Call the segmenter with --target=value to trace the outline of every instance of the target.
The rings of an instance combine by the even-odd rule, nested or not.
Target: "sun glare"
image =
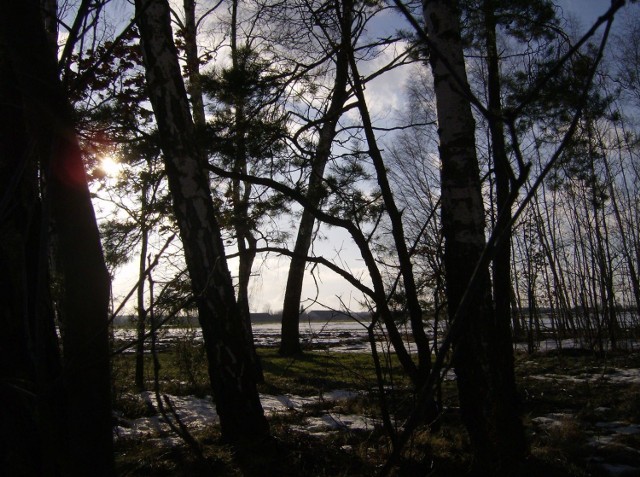
[[[105,175],[109,177],[115,177],[119,175],[122,169],[122,166],[117,160],[114,156],[106,156],[101,159],[100,166]]]

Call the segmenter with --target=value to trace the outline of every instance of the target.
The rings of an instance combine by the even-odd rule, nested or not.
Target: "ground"
[[[168,417],[177,429],[182,423],[197,443],[195,450],[171,430],[158,415],[155,392],[136,393],[131,389],[133,356],[119,355],[114,364],[115,424],[117,463],[120,475],[139,476],[260,475],[299,476],[371,476],[376,474],[390,452],[389,440],[381,425],[379,397],[371,357],[365,353],[337,353],[325,350],[308,351],[298,358],[280,358],[272,347],[258,348],[265,371],[265,382],[260,389],[264,408],[268,415],[274,439],[269,451],[278,456],[270,471],[259,463],[257,471],[247,472],[247,459],[235,455],[221,443],[199,344],[192,342],[161,352],[160,357],[160,391],[176,411],[180,423],[168,411]],[[640,476],[640,390],[640,352],[619,352],[599,356],[587,351],[573,350],[528,354],[519,352],[516,357],[518,384],[521,395],[523,419],[527,428],[531,453],[521,472],[524,476]],[[459,420],[454,378],[451,374],[442,386],[443,413],[435,425],[418,431],[408,446],[396,475],[464,476],[470,465],[467,438]],[[395,426],[399,427],[412,406],[413,397],[399,369],[391,363],[386,376],[386,401]],[[149,372],[149,388],[154,382]]]

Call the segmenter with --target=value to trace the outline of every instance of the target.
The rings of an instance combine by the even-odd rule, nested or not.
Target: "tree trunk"
[[[42,10],[42,14],[46,33],[49,41],[50,47],[52,48],[56,58],[58,57],[58,16],[57,18],[58,9],[57,0],[40,0]]]
[[[269,437],[269,428],[260,403],[246,338],[246,331],[236,301],[219,225],[216,218],[209,187],[204,158],[199,151],[195,140],[195,132],[171,31],[169,7],[166,0],[137,0],[136,4],[150,99],[156,116],[174,210],[184,248],[186,261],[197,305],[207,353],[210,379],[224,439],[240,448],[260,443]]]
[[[189,81],[188,90],[191,102],[193,118],[196,127],[202,127],[206,124],[204,103],[201,84],[200,71],[200,59],[198,54],[197,39],[197,31],[195,13],[195,0],[183,0],[183,5],[185,14],[184,35],[184,41],[188,75]]]
[[[358,100],[358,109],[362,119],[364,131],[370,155],[376,171],[376,177],[391,226],[393,240],[398,259],[400,273],[402,277],[406,299],[406,305],[414,341],[416,345],[418,357],[419,380],[421,381],[427,377],[431,368],[431,351],[428,338],[425,332],[421,306],[419,301],[418,290],[415,282],[411,257],[407,246],[401,212],[398,208],[394,198],[383,157],[378,145],[364,93],[364,88],[353,51],[349,54],[355,94]]]
[[[2,38],[10,55],[22,99],[22,106],[31,145],[41,164],[45,183],[45,211],[48,206],[56,229],[58,261],[61,267],[62,289],[63,365],[62,384],[64,391],[68,475],[114,475],[112,436],[108,330],[109,278],[102,254],[96,221],[90,198],[79,145],[74,130],[72,110],[58,78],[56,59],[45,32],[38,1],[13,2],[4,0],[2,4]],[[45,326],[46,315],[36,316],[36,326]]]
[[[488,106],[490,117],[488,118],[495,172],[496,202],[498,219],[497,224],[502,240],[498,243],[493,263],[493,298],[495,306],[493,345],[492,349],[496,357],[493,364],[498,367],[494,374],[502,381],[499,385],[502,396],[503,430],[509,438],[514,440],[513,449],[518,449],[520,454],[513,457],[517,459],[523,458],[526,447],[523,425],[518,416],[519,401],[516,387],[513,348],[513,339],[511,331],[511,304],[512,288],[511,265],[511,245],[512,229],[510,222],[512,217],[511,200],[512,191],[510,177],[513,173],[508,158],[502,117],[501,86],[496,36],[495,0],[484,0],[483,6],[488,77]]]
[[[29,343],[33,341],[33,325],[29,309],[33,309],[37,302],[37,270],[30,266],[28,256],[40,259],[39,246],[30,250],[29,237],[39,229],[35,210],[38,206],[37,175],[37,164],[35,158],[27,154],[28,142],[16,79],[4,41],[0,39],[0,192],[1,201],[0,218],[0,298],[3,305],[0,309],[0,375],[4,384],[0,387],[0,400],[7,410],[0,424],[0,459],[3,464],[3,471],[11,475],[20,471],[29,476],[39,476],[43,469],[43,451],[40,447],[42,427],[35,420],[37,401],[31,397],[36,391],[36,357],[30,353]]]
[[[249,281],[255,255],[255,240],[251,233],[246,220],[250,189],[245,189],[247,199],[241,204],[238,182],[234,180],[233,191],[234,217],[239,253],[239,263],[237,303],[244,323],[249,354],[252,360],[257,382],[262,382],[264,378],[259,358],[253,345],[253,337],[248,296]],[[188,88],[191,105],[191,110],[196,131],[204,131],[206,127],[206,121],[200,71],[200,62],[197,43],[197,23],[195,15],[195,0],[183,0],[183,4],[185,16],[184,29],[184,42],[189,83]],[[236,25],[237,17],[237,0],[232,3],[231,38],[231,52],[233,67],[237,69]],[[245,168],[239,168],[246,173],[246,149],[243,138],[236,141],[236,158],[234,164],[243,163]],[[238,138],[246,133],[246,128],[240,126],[244,117],[244,107],[236,102],[236,133]],[[245,245],[245,238],[249,245]]]
[[[306,257],[311,244],[315,219],[311,212],[305,209],[299,223],[297,236],[289,268],[283,305],[281,328],[281,339],[279,353],[283,356],[292,356],[302,353],[299,335],[299,325],[301,309],[301,299],[306,263]],[[312,182],[318,182],[310,177],[310,189]],[[324,163],[320,175],[321,178],[324,172]],[[317,173],[312,170],[312,178]]]
[[[308,198],[312,206],[316,209],[322,202],[322,185],[325,168],[331,153],[331,146],[336,135],[336,128],[348,96],[347,89],[349,57],[348,51],[350,47],[351,37],[351,2],[340,2],[342,6],[342,11],[336,6],[336,14],[340,16],[341,32],[341,44],[336,56],[336,71],[331,100],[320,131],[318,143],[312,163],[308,189]],[[305,209],[302,214],[288,274],[282,314],[280,354],[284,356],[291,356],[301,353],[299,338],[299,324],[301,305],[301,299],[307,255],[312,241],[315,220],[314,216],[309,210]]]
[[[454,317],[462,297],[469,285],[473,271],[471,264],[477,264],[485,247],[484,222],[484,208],[481,193],[478,163],[475,148],[475,125],[471,111],[461,39],[457,3],[441,0],[423,0],[423,10],[428,36],[431,42],[430,61],[433,74],[439,127],[441,172],[442,222],[445,241],[445,274],[450,318]],[[513,358],[494,348],[496,328],[491,293],[489,269],[480,269],[477,284],[471,291],[469,312],[459,318],[462,322],[461,332],[453,341],[453,362],[456,373],[462,416],[470,437],[474,453],[474,470],[481,475],[506,475],[513,472],[516,463],[523,455],[521,436],[508,434],[519,420],[504,393],[512,376],[504,376],[498,360]]]
[[[138,278],[139,282],[137,292],[137,311],[136,336],[137,338],[135,352],[135,386],[137,391],[141,392],[146,389],[145,383],[144,368],[145,337],[147,316],[147,310],[145,304],[145,283],[144,276],[146,269],[149,233],[147,225],[146,214],[147,201],[145,187],[141,194],[141,211],[143,215],[141,222],[140,253],[138,265]]]

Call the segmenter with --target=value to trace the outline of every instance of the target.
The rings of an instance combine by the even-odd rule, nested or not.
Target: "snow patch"
[[[192,396],[177,396],[164,394],[169,400],[180,420],[184,424],[191,430],[201,430],[212,424],[218,422],[218,416],[211,397],[199,398]],[[326,402],[337,402],[352,399],[358,396],[357,392],[346,390],[332,390],[319,396],[307,397],[292,395],[260,395],[261,403],[266,414],[272,414],[293,411],[301,411],[306,406]],[[170,433],[170,427],[159,414],[154,416],[132,419],[118,418],[118,424],[113,428],[116,439],[139,438],[147,438]],[[364,425],[353,416],[340,416],[336,414],[335,423],[343,422],[345,428],[358,429]],[[158,405],[155,393],[145,392],[140,395],[151,408],[158,409]],[[167,414],[171,416],[168,406],[163,402]]]
[[[202,429],[214,422],[218,422],[218,416],[213,403],[210,397],[200,398],[193,396],[178,396],[162,394],[167,397],[182,422],[191,430]],[[144,417],[131,420],[120,418],[119,423],[114,429],[115,437],[120,439],[149,437],[170,433],[170,428],[160,414],[149,417]],[[157,401],[155,393],[145,392],[140,395],[146,403],[154,408],[158,409]],[[163,402],[166,413],[171,416],[168,406]]]
[[[596,427],[607,431],[613,433],[618,434],[629,435],[640,434],[640,425],[636,424],[631,424],[625,423],[618,421],[612,422],[600,422],[596,423]]]
[[[640,369],[636,368],[624,369],[616,369],[602,373],[583,373],[575,375],[548,374],[540,375],[535,375],[529,376],[533,379],[541,380],[562,381],[576,383],[580,383],[599,380],[609,382],[615,384],[640,384]]]
[[[569,413],[552,413],[544,416],[537,417],[532,419],[532,422],[539,426],[540,428],[548,430],[549,429],[559,427],[568,420],[573,418],[573,415]]]
[[[332,431],[368,431],[373,430],[378,421],[364,416],[351,414],[328,413],[318,417],[306,417],[304,426],[292,426],[291,429],[300,432],[304,432],[317,437],[322,437],[327,435]]]
[[[612,422],[597,422],[591,429],[585,430],[590,436],[587,442],[587,446],[596,451],[601,449],[614,447],[628,455],[636,455],[640,454],[639,450],[626,446],[616,439],[622,435],[629,435],[640,434],[640,425],[616,421]],[[640,468],[621,463],[605,462],[603,458],[599,456],[593,456],[588,459],[602,474],[597,474],[612,477],[621,477],[640,476]],[[531,420],[539,427],[544,430],[549,430],[560,426],[569,419],[573,418],[573,415],[566,413],[552,413],[544,416],[537,417]],[[602,408],[604,411],[608,408]]]

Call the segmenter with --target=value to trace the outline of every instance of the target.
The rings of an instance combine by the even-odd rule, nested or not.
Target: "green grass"
[[[258,353],[261,360],[265,377],[265,384],[261,387],[261,391],[271,394],[286,393],[304,396],[316,395],[325,392],[338,389],[348,389],[371,390],[376,384],[376,378],[374,365],[371,355],[364,353],[334,353],[327,351],[318,351],[308,352],[296,357],[288,358],[281,357],[274,348],[259,348]],[[402,385],[408,384],[397,362],[390,368],[394,378]]]

